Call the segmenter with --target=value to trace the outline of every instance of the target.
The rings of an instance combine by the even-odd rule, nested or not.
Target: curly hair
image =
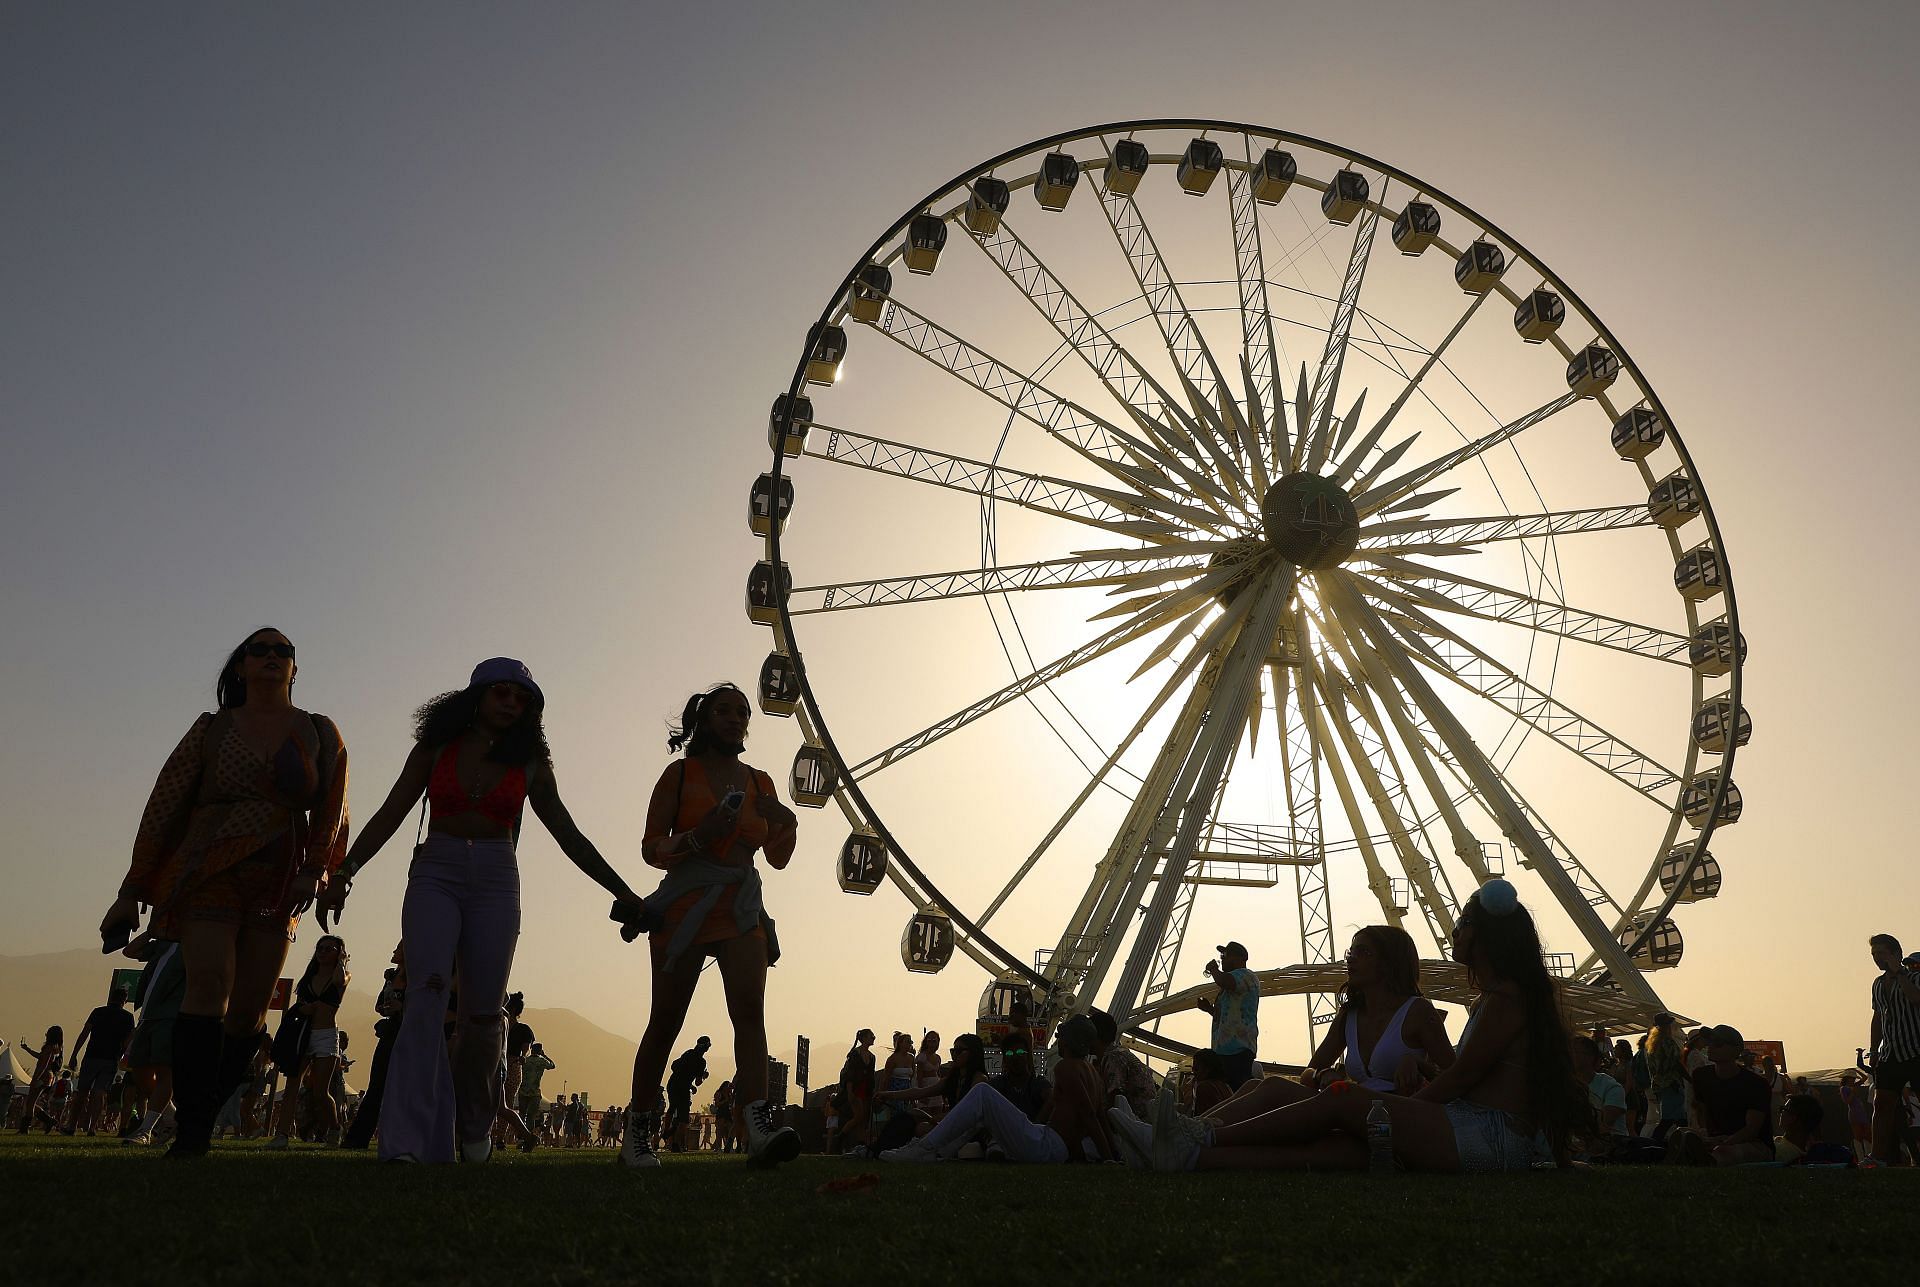
[[[723,692],[733,692],[745,699],[745,693],[736,685],[726,681],[687,699],[678,723],[671,724],[667,743],[670,750],[678,752],[684,749],[687,755],[699,755],[709,749],[710,736],[704,726],[704,716],[707,707],[714,697]]]
[[[415,742],[434,750],[442,749],[466,733],[478,718],[483,695],[488,685],[476,685],[465,689],[444,692],[429,700],[415,712]],[[536,763],[545,767],[552,762],[551,750],[545,735],[542,720],[543,706],[536,700],[526,707],[517,721],[497,739],[487,753],[486,759],[512,767]]]

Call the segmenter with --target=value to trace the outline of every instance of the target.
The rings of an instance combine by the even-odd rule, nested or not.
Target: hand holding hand
[[[320,928],[323,932],[328,932],[330,916],[335,928],[340,923],[345,903],[351,888],[351,879],[337,877],[328,881],[315,900]]]
[[[319,888],[319,878],[316,873],[306,869],[301,869],[294,876],[288,888],[288,895],[292,904],[291,910],[296,914],[305,912],[313,903]]]

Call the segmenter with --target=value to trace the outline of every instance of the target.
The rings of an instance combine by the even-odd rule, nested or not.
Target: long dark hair
[[[1385,925],[1367,925],[1354,932],[1354,941],[1371,946],[1381,963],[1385,986],[1393,995],[1420,996],[1420,965],[1417,946],[1411,936],[1401,928]],[[1364,1000],[1350,984],[1342,993],[1343,1007],[1356,1012],[1364,1008]]]
[[[244,706],[246,699],[246,687],[239,675],[240,662],[244,659],[246,647],[258,636],[269,631],[285,636],[285,632],[271,626],[257,628],[246,635],[230,653],[220,672],[216,685],[216,699],[221,710]]]
[[[684,748],[687,755],[699,755],[708,751],[711,737],[705,726],[704,716],[707,706],[715,696],[723,692],[733,692],[745,697],[744,691],[728,681],[696,694],[687,700],[678,723],[671,725],[667,743],[671,751],[679,752]]]
[[[1468,951],[1492,974],[1516,987],[1523,1007],[1526,1059],[1527,1095],[1531,1118],[1546,1135],[1556,1157],[1562,1156],[1570,1128],[1587,1114],[1586,1090],[1575,1079],[1571,1062],[1570,1034],[1561,1006],[1558,984],[1548,970],[1535,922],[1525,907],[1516,904],[1503,915],[1487,911],[1477,890],[1461,908],[1458,923],[1471,927],[1473,938]],[[1469,961],[1469,976],[1477,986],[1483,982]]]
[[[955,1059],[943,1084],[942,1093],[949,1104],[955,1104],[966,1093],[975,1077],[986,1071],[984,1042],[975,1033],[962,1033],[955,1038],[954,1047],[965,1057]]]
[[[490,684],[482,684],[440,694],[421,706],[415,713],[415,741],[429,749],[440,750],[465,734],[478,718],[482,696]],[[518,720],[497,738],[487,753],[486,759],[511,767],[525,766],[531,763],[550,766],[552,758],[542,722],[543,704],[535,697],[524,707]]]

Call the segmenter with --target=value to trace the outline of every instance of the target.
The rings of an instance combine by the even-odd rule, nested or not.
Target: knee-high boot
[[[260,1048],[263,1030],[256,1030],[237,1035],[224,1033],[217,1071],[215,1089],[213,1098],[215,1121],[234,1093],[247,1082],[254,1057]]]
[[[207,1153],[219,1104],[216,1099],[222,1044],[222,1021],[219,1017],[181,1013],[175,1020],[172,1041],[172,1065],[176,1111],[176,1140],[167,1153],[170,1158],[197,1158]]]

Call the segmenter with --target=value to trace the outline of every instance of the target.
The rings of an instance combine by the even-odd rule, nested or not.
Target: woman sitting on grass
[[[1195,1114],[1219,1126],[1241,1122],[1286,1105],[1302,1102],[1345,1080],[1371,1091],[1411,1096],[1453,1062],[1455,1055],[1437,1009],[1421,995],[1418,951],[1410,935],[1394,926],[1370,925],[1356,931],[1345,957],[1348,976],[1334,1020],[1299,1080],[1274,1076],[1246,1083],[1237,1091]]]
[[[1363,1170],[1369,1165],[1365,1117],[1376,1100],[1386,1103],[1391,1119],[1395,1157],[1405,1169],[1443,1172],[1527,1170],[1537,1162],[1564,1164],[1569,1127],[1584,1104],[1584,1093],[1572,1077],[1567,1031],[1533,920],[1505,880],[1491,880],[1472,896],[1457,919],[1451,950],[1478,992],[1454,1063],[1411,1097],[1375,1092],[1359,1086],[1315,1097],[1218,1128],[1177,1114],[1169,1094],[1162,1092],[1151,1131],[1117,1113],[1112,1118],[1137,1155],[1158,1170],[1229,1169]]]

